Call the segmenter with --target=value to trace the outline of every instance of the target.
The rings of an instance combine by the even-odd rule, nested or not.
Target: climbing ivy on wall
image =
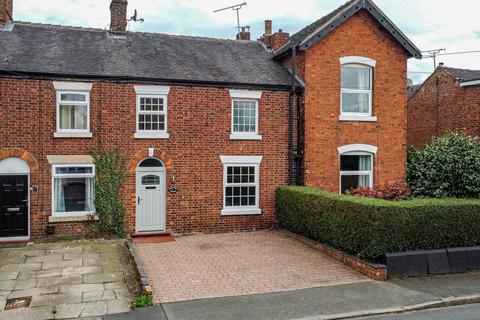
[[[121,190],[126,178],[125,173],[125,159],[120,153],[118,148],[111,150],[106,150],[102,149],[96,150],[89,150],[95,165],[96,174],[95,185],[95,197],[94,201],[96,214],[91,216],[87,225],[90,231],[96,236],[120,238],[125,236],[125,208],[121,196]]]

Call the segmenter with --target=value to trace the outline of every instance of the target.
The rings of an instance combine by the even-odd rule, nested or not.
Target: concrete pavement
[[[192,319],[199,320],[206,319],[210,320],[231,319],[239,320],[254,319],[276,320],[289,319],[316,320],[348,318],[395,312],[405,312],[413,310],[429,308],[444,307],[461,303],[469,303],[480,302],[480,272],[458,275],[451,275],[422,278],[416,278],[383,282],[366,282],[275,293],[197,300],[162,304],[143,310],[143,319],[152,319],[185,320]],[[140,319],[133,314],[124,314],[122,319],[118,315],[105,318],[111,320]]]
[[[377,316],[357,318],[357,320],[433,320],[476,320],[480,319],[480,304],[475,304],[473,305],[466,305],[460,306],[426,310],[414,312],[410,312],[402,314],[391,315]]]

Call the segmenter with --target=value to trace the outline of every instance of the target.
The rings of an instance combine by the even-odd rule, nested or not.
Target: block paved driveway
[[[257,232],[219,234],[207,235],[194,235],[177,238],[176,242],[144,244],[135,244],[154,289],[154,302],[170,302],[228,296],[232,296],[285,291],[366,281],[371,281],[364,276],[346,267],[342,264],[295,240],[277,231],[261,231]]]
[[[0,249],[0,320],[31,319],[57,319],[98,316],[129,311],[130,298],[126,283],[124,279],[126,252],[122,241],[75,241],[62,243],[29,244],[26,248]],[[21,297],[31,297],[31,307],[4,311],[7,299],[23,298]]]

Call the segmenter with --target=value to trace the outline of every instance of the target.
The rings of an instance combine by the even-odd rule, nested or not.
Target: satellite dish
[[[413,80],[409,79],[407,79],[407,86],[410,87],[413,85]]]

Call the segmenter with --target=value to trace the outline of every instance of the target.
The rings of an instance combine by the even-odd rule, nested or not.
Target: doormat
[[[135,243],[155,243],[172,242],[176,241],[174,237],[170,235],[160,235],[158,236],[150,236],[136,237],[132,237],[132,241]]]
[[[0,249],[11,248],[22,248],[26,246],[28,242],[26,241],[14,241],[10,242],[4,241],[6,242],[0,242]]]

